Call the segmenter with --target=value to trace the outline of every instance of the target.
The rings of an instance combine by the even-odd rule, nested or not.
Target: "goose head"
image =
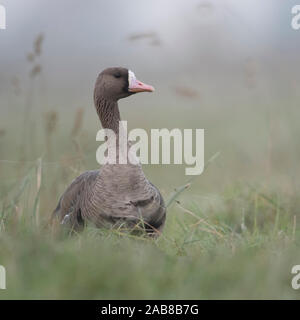
[[[118,101],[118,100],[139,92],[153,92],[155,88],[138,80],[133,72],[125,68],[119,67],[112,67],[104,70],[100,73],[97,79],[95,87],[94,96],[95,100],[104,99],[108,101]]]

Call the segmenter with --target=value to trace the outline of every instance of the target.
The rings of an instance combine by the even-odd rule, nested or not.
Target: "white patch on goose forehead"
[[[136,77],[134,73],[130,70],[128,70],[128,77],[129,87],[131,85],[132,81],[136,79]]]

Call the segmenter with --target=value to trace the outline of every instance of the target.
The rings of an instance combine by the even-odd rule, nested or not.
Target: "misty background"
[[[0,32],[0,126],[5,134],[0,141],[1,159],[18,160],[21,145],[27,153],[21,159],[31,161],[44,154],[45,160],[60,161],[61,154],[49,156],[45,150],[44,140],[39,141],[39,147],[33,150],[24,141],[22,132],[23,118],[29,117],[35,130],[34,136],[44,136],[43,126],[45,114],[53,109],[59,115],[55,129],[60,138],[54,139],[52,149],[58,149],[58,142],[69,139],[76,111],[81,107],[84,113],[81,136],[84,154],[90,157],[86,167],[94,168],[98,166],[95,159],[97,145],[95,137],[100,125],[93,106],[93,86],[99,72],[108,66],[122,66],[131,69],[140,80],[153,85],[156,89],[155,94],[140,94],[120,102],[121,118],[128,121],[129,128],[205,128],[205,159],[220,151],[221,155],[210,172],[203,174],[202,184],[214,187],[244,178],[270,182],[286,186],[298,186],[297,178],[299,159],[299,93],[300,77],[299,66],[300,32],[291,28],[291,9],[298,1],[263,0],[195,0],[109,1],[93,0],[85,1],[13,0],[0,0],[1,4],[6,7],[7,29]],[[170,180],[174,185],[185,179],[183,166],[176,166],[176,175],[170,175],[173,169],[163,166],[155,166],[152,174],[157,181],[164,177],[159,184],[168,188]],[[40,34],[43,38],[41,54],[30,62],[34,42]],[[36,64],[40,67],[36,76],[31,73]]]

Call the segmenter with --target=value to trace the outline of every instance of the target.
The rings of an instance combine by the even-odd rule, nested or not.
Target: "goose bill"
[[[128,81],[129,85],[128,90],[130,92],[152,92],[155,90],[153,86],[146,84],[136,79],[136,78],[133,72],[129,70],[128,75]]]

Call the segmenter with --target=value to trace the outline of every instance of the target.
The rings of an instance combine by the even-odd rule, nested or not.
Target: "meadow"
[[[7,290],[0,290],[0,299],[298,299],[300,292],[291,288],[292,266],[300,264],[299,199],[299,128],[297,121],[299,110],[295,99],[273,99],[266,104],[259,89],[247,88],[234,104],[221,100],[212,102],[207,98],[202,100],[187,90],[177,90],[177,108],[168,99],[152,100],[139,113],[127,107],[134,99],[125,103],[120,112],[132,128],[205,128],[205,151],[206,167],[204,173],[191,181],[184,173],[185,165],[148,165],[143,167],[150,180],[159,187],[168,205],[167,221],[163,234],[157,239],[129,234],[121,230],[103,230],[89,226],[80,234],[59,233],[49,225],[49,219],[61,194],[72,180],[83,171],[98,167],[95,154],[98,145],[95,139],[99,125],[91,102],[84,106],[73,105],[53,106],[52,101],[45,102],[36,89],[45,75],[42,68],[28,55],[27,60],[31,67],[27,80],[29,89],[20,93],[17,79],[12,80],[10,99],[3,99],[1,109],[0,148],[0,264],[5,266],[7,274]],[[39,56],[39,40],[37,39],[34,53]],[[136,99],[140,103],[147,98],[141,96]],[[157,94],[165,95],[162,88]],[[92,89],[85,95],[92,96]],[[230,91],[224,95],[232,96]]]

